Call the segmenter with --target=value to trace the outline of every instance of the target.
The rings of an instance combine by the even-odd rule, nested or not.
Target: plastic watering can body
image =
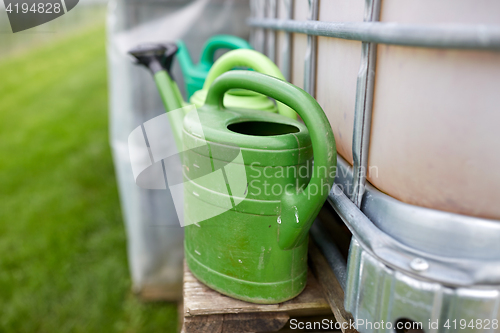
[[[277,78],[251,71],[230,71],[219,76],[209,88],[204,106],[185,114],[176,111],[183,105],[178,99],[166,66],[170,61],[165,48],[147,46],[130,52],[141,63],[151,69],[163,100],[176,137],[176,142],[181,153],[184,194],[185,253],[188,266],[197,278],[210,287],[224,294],[250,302],[270,304],[282,302],[298,295],[305,288],[307,275],[307,245],[309,228],[324,202],[334,181],[336,161],[335,141],[329,122],[318,103],[302,89]],[[270,97],[296,111],[305,124],[280,114],[248,109],[224,107],[224,95],[231,89],[242,89]]]
[[[236,36],[226,35],[216,35],[207,40],[203,47],[199,63],[195,65],[192,61],[184,41],[177,41],[178,51],[177,57],[184,77],[188,100],[196,90],[202,89],[205,79],[211,67],[214,63],[215,52],[220,49],[251,49],[250,44],[245,40]]]
[[[198,108],[202,106],[205,102],[208,90],[213,81],[222,74],[235,68],[239,68],[243,67],[284,80],[286,80],[277,66],[267,57],[261,53],[253,50],[245,49],[240,49],[228,52],[222,56],[214,63],[207,76],[202,89],[194,93],[190,100]],[[279,102],[276,105],[269,99],[265,95],[246,90],[238,89],[233,89],[226,93],[224,97],[224,105],[233,108],[253,109],[272,112],[276,112],[296,120],[296,113],[283,103]]]
[[[333,183],[336,154],[334,138],[328,120],[315,100],[301,89],[278,79],[250,71],[231,71],[220,76],[210,88],[205,106],[186,115],[183,126],[184,152],[183,158],[185,209],[185,255],[189,268],[199,280],[221,293],[250,302],[261,303],[278,303],[293,298],[302,291],[306,283],[308,230],[326,198]],[[282,115],[250,110],[224,108],[222,101],[224,93],[233,88],[246,89],[267,95],[290,106],[304,119],[306,125]],[[207,182],[206,175],[220,173]]]

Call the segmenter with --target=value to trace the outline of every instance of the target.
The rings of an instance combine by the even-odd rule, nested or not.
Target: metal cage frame
[[[425,25],[386,23],[379,22],[381,0],[365,0],[364,22],[318,22],[318,0],[310,0],[308,21],[293,21],[293,0],[285,0],[286,19],[276,19],[276,10],[270,17],[259,11],[265,1],[272,1],[275,9],[277,0],[252,0],[254,10],[247,23],[256,31],[261,28],[269,32],[286,31],[282,55],[286,79],[290,79],[291,65],[291,33],[306,34],[308,39],[304,68],[304,89],[315,97],[317,35],[362,42],[360,68],[357,81],[352,144],[353,167],[339,156],[337,178],[328,198],[329,202],[353,234],[346,276],[341,257],[332,241],[313,228],[311,234],[322,249],[330,249],[332,268],[346,292],[345,306],[354,316],[368,321],[387,320],[394,322],[404,317],[425,322],[439,318],[471,318],[500,319],[500,221],[478,218],[410,205],[383,194],[366,182],[377,49],[375,44],[386,44],[430,48],[487,50],[500,51],[500,26],[492,25],[439,24]],[[420,303],[412,302],[409,297],[420,297]],[[446,332],[443,327],[431,332]],[[362,332],[380,332],[366,328]],[[472,332],[485,332],[473,328]],[[405,228],[399,228],[403,221]],[[354,188],[351,193],[346,188]],[[482,243],[478,247],[478,237]]]

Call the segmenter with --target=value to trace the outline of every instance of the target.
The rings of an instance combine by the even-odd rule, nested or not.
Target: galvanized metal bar
[[[276,62],[276,30],[270,29],[266,32],[266,53],[269,58],[274,62]],[[275,19],[277,18],[277,0],[267,0],[267,17]]]
[[[281,70],[284,76],[287,81],[291,81],[292,51],[292,34],[289,32],[285,32],[285,34],[282,46],[281,55]],[[287,19],[291,20],[293,17],[294,0],[283,0]]]
[[[500,26],[496,25],[437,24],[429,25],[404,24],[375,22],[349,22],[341,23],[337,22],[303,21],[249,18],[248,22],[250,26],[318,36],[332,37],[350,40],[356,40],[366,42],[407,46],[456,49],[500,50]]]
[[[338,185],[334,184],[328,198],[331,205],[363,248],[378,260],[391,268],[402,271],[409,275],[425,280],[437,282],[450,286],[493,285],[497,286],[500,282],[500,259],[492,260],[471,259],[458,257],[441,256],[410,247],[394,239],[376,227],[350,199],[346,196]],[[413,264],[416,259],[428,263],[425,270],[415,269]]]
[[[341,254],[337,247],[333,242],[329,236],[328,238],[328,232],[320,220],[316,220],[310,230],[310,234],[314,242],[322,253],[333,272],[338,280],[341,287],[344,291],[346,290],[347,278],[347,266],[346,261]]]
[[[311,35],[307,35],[307,45],[306,54],[304,60],[304,90],[314,97],[316,90],[316,76],[317,44],[317,36]],[[309,9],[308,20],[313,21],[317,21],[319,13],[319,0],[309,0]]]
[[[255,48],[256,41],[257,37],[256,36],[257,32],[256,32],[258,28],[254,27],[250,29],[249,41],[251,45]],[[256,6],[257,0],[250,0],[249,2],[250,10],[250,14],[251,18],[256,18],[257,14],[256,15],[257,8],[256,10],[257,4]]]
[[[360,207],[365,187],[368,165],[368,155],[371,125],[371,121],[375,75],[376,57],[376,43],[362,42],[362,49],[360,70],[358,72],[353,131],[352,148],[353,160],[353,193],[351,199],[358,207]],[[378,21],[380,14],[380,0],[365,0],[364,21]]]

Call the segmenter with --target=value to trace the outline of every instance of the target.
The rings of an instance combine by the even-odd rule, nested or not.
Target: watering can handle
[[[241,38],[235,36],[227,35],[218,35],[210,38],[205,44],[200,58],[200,62],[210,68],[214,62],[215,52],[219,49],[231,49],[229,50],[238,49],[252,49],[251,45],[245,40]]]
[[[313,174],[308,186],[302,191],[285,192],[281,199],[281,208],[278,220],[279,225],[278,242],[281,249],[291,249],[297,246],[304,240],[315,217],[326,199],[333,184],[336,167],[336,148],[334,136],[328,119],[316,100],[303,90],[285,81],[255,72],[234,70],[222,75],[215,80],[207,94],[205,105],[223,110],[223,95],[230,89],[239,88],[254,91],[268,96],[287,105],[296,111],[302,118],[310,133],[314,157]]]
[[[277,66],[267,57],[261,53],[253,50],[245,49],[238,49],[227,53],[220,57],[211,68],[206,78],[203,88],[204,89],[208,90],[213,81],[222,74],[238,67],[246,67],[258,72],[272,76],[285,81],[285,78]],[[279,113],[293,119],[296,119],[296,113],[286,105],[278,102],[277,104]]]

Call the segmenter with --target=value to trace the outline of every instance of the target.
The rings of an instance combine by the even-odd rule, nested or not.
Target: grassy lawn
[[[29,51],[15,57],[0,59],[0,332],[176,332],[176,304],[141,304],[130,292],[131,283],[126,260],[126,238],[119,205],[117,189],[108,142],[107,89],[104,28],[99,26]]]

